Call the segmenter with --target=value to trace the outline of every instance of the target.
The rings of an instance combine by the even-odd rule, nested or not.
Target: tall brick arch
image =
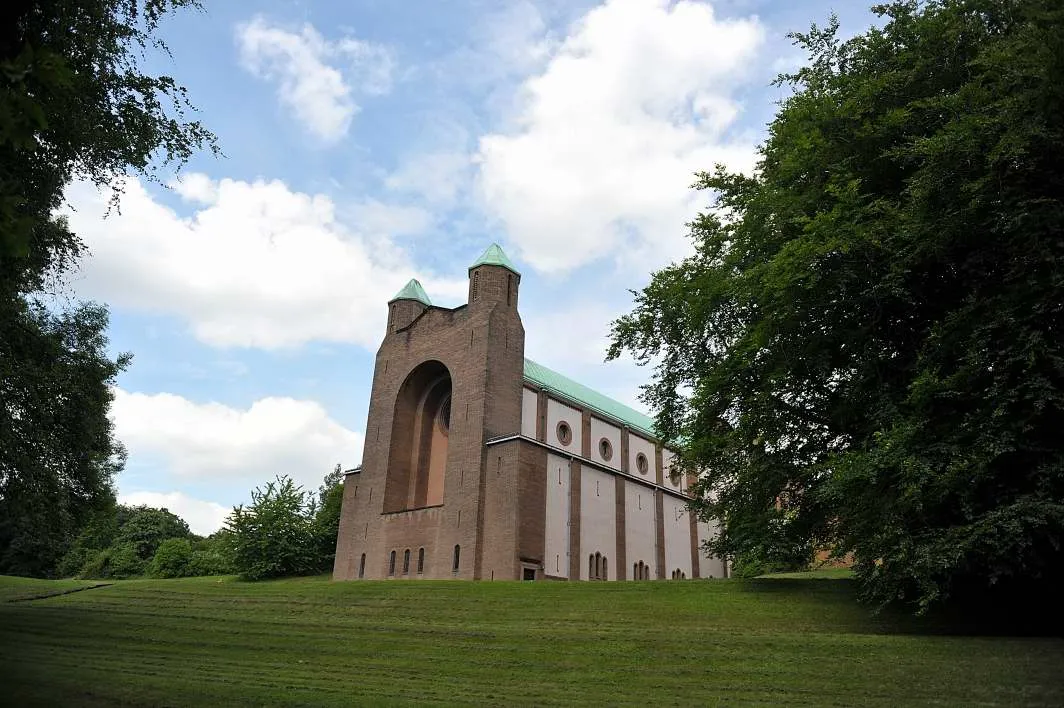
[[[384,513],[442,505],[444,498],[444,484],[448,455],[451,416],[452,380],[450,372],[442,362],[432,359],[416,365],[400,386],[395,402],[385,490]]]

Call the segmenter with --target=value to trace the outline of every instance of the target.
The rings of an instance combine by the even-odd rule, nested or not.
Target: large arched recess
[[[431,360],[418,365],[408,376],[399,389],[395,404],[385,495],[385,513],[443,504],[444,478],[449,444],[452,383],[450,373],[440,361]]]

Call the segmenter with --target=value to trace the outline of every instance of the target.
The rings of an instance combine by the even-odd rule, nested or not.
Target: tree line
[[[305,491],[284,475],[252,491],[250,504],[235,507],[220,530],[203,538],[191,532],[185,521],[165,508],[117,505],[93,517],[58,561],[53,576],[101,579],[126,579],[140,577],[168,578],[235,574],[247,580],[315,574],[332,570],[343,490],[340,465],[325,477],[316,494]]]

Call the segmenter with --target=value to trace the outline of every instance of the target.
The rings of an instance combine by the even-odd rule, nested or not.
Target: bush
[[[146,564],[138,555],[136,547],[131,543],[121,544],[99,551],[88,561],[79,574],[82,578],[103,579],[113,578],[118,579],[136,577],[142,575],[145,569]]]
[[[184,538],[170,538],[161,542],[153,558],[147,573],[153,577],[166,578],[174,578],[192,575],[190,566],[193,554],[192,546],[189,540]]]
[[[314,524],[314,504],[311,497],[286,476],[281,476],[261,489],[252,490],[252,503],[247,507],[237,506],[226,521],[226,530],[230,535],[229,542],[231,558],[235,570],[243,579],[256,580],[305,574],[317,571],[319,564],[319,541]]]

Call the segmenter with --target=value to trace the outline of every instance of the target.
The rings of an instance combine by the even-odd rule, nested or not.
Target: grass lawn
[[[56,581],[17,577],[0,576],[0,603],[23,601],[48,597],[96,587],[107,584],[101,581],[81,580],[60,580]]]
[[[872,618],[853,602],[851,582],[844,578],[780,578],[749,580],[625,583],[329,582],[325,577],[247,584],[226,577],[177,580],[120,581],[106,587],[30,601],[0,602],[0,703],[7,705],[373,705],[397,703],[568,705],[576,704],[691,705],[1064,705],[1064,641],[1050,638],[949,636],[906,622]],[[23,580],[0,578],[0,597],[6,597]]]

